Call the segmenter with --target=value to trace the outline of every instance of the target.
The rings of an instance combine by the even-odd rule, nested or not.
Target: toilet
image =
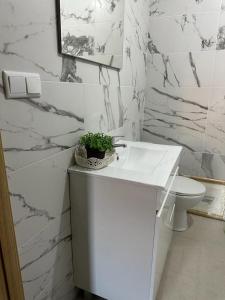
[[[201,183],[192,179],[185,177],[181,176],[177,176],[174,182],[170,193],[175,194],[176,194],[176,201],[175,208],[174,223],[173,230],[176,231],[184,231],[188,229],[188,221],[187,210],[190,209],[195,206],[204,198],[206,191],[206,190],[205,186]]]

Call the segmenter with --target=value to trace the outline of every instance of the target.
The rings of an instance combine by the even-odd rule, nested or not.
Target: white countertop
[[[69,173],[82,173],[94,176],[98,176],[111,178],[128,181],[155,187],[161,189],[165,188],[170,175],[174,167],[178,161],[182,150],[182,146],[161,145],[143,142],[137,142],[121,140],[117,144],[126,143],[127,148],[116,148],[120,160],[116,160],[107,167],[99,170],[92,170],[83,168],[76,165],[68,169]]]

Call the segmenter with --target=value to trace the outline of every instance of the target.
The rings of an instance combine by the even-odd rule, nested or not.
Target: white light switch
[[[25,78],[22,76],[9,76],[9,80],[10,90],[12,94],[26,94],[26,85]]]
[[[41,94],[41,84],[40,77],[38,76],[34,77],[26,77],[26,81],[27,91],[28,94]]]
[[[40,97],[41,95],[41,84],[40,75],[36,73],[15,72],[13,71],[3,71],[3,79],[4,87],[6,98],[31,98]]]

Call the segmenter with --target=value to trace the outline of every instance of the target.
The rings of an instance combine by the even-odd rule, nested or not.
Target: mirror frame
[[[62,48],[61,29],[61,16],[60,11],[61,7],[60,2],[62,0],[55,0],[56,15],[57,35],[57,43],[58,53],[60,56],[64,56],[72,59],[76,59],[81,61],[88,62],[95,65],[102,66],[113,69],[117,71],[119,71],[123,68],[124,50],[124,31],[123,29],[122,51],[122,63],[121,67],[117,67],[94,61],[84,57],[80,56],[72,56],[68,54],[62,52]],[[122,1],[124,1],[123,18],[123,25],[124,27],[125,15],[125,0]]]

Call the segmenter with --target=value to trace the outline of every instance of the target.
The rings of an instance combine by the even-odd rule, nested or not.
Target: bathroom
[[[74,275],[77,271],[73,268],[70,187],[68,169],[74,165],[74,150],[81,136],[88,132],[102,132],[115,136],[122,136],[122,140],[183,147],[179,165],[179,175],[191,177],[206,187],[206,200],[188,214],[188,229],[182,232],[174,231],[172,241],[158,291],[157,300],[200,300],[225,300],[225,236],[224,231],[225,191],[225,17],[225,0],[73,0],[38,0],[0,0],[0,72],[7,71],[32,73],[40,76],[40,97],[6,98],[6,87],[0,75],[0,128],[16,241],[24,297],[8,299],[62,300],[103,299],[74,288]],[[115,65],[95,59],[75,57],[63,51],[60,39],[60,6],[64,2],[79,6],[77,21],[89,23],[91,2],[104,7],[103,14],[108,22],[107,12],[112,9],[122,20],[115,30],[115,34],[107,39],[105,46],[116,51]],[[94,22],[92,32],[101,32],[101,27],[96,30]],[[115,44],[115,40],[119,35],[121,44]]]

